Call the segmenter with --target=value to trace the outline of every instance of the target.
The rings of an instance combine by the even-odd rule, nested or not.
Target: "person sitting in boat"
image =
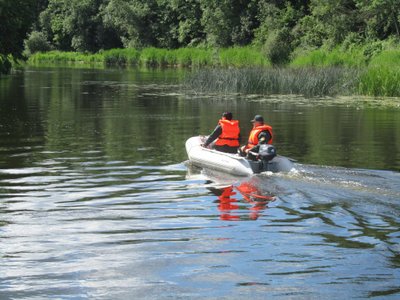
[[[272,127],[269,125],[264,123],[264,118],[260,115],[256,115],[251,122],[253,123],[253,127],[250,133],[247,145],[241,147],[240,152],[242,156],[248,155],[251,159],[252,153],[257,153],[259,149],[259,144],[272,144],[273,140],[273,134]],[[250,156],[249,154],[250,151]]]
[[[209,136],[203,146],[208,147],[216,139],[214,149],[218,151],[229,153],[237,153],[240,143],[240,135],[239,120],[232,120],[233,117],[231,112],[224,112],[221,119],[219,120],[218,124],[214,130]]]

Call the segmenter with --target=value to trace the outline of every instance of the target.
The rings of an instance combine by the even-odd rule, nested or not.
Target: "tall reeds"
[[[347,67],[362,67],[367,65],[367,58],[364,54],[364,50],[362,48],[358,47],[346,50],[342,50],[341,48],[337,47],[337,48],[330,50],[323,48],[302,53],[296,55],[292,61],[291,60],[290,66],[295,67],[340,67],[338,66]]]
[[[360,94],[374,96],[385,96],[396,97],[400,96],[400,49],[387,49],[389,50],[384,50],[374,57],[371,60],[368,66],[360,76],[358,91]]]
[[[140,55],[139,51],[138,51],[134,49],[109,49],[111,50],[106,50],[99,53],[103,58],[103,62],[107,65],[129,65],[133,66],[138,64]]]
[[[248,93],[278,93],[312,95],[355,94],[377,96],[400,96],[400,50],[394,47],[377,51],[367,46],[347,49],[337,48],[332,50],[320,49],[307,52],[296,56],[286,68],[272,68],[267,60],[257,48],[251,47],[236,47],[224,49],[194,48],[166,49],[150,48],[138,49],[115,49],[107,50],[94,54],[52,51],[44,53],[36,53],[30,57],[29,61],[34,64],[47,64],[51,63],[74,64],[137,66],[144,67],[193,67],[197,69],[185,82],[190,88],[202,91],[233,92]],[[203,69],[198,67],[207,67]]]
[[[35,53],[29,59],[29,63],[83,63],[102,62],[107,65],[141,66],[162,67],[166,66],[191,67],[216,66],[230,66],[234,67],[257,66],[263,66],[268,65],[267,61],[258,50],[250,47],[240,47],[224,49],[207,49],[195,48],[163,49],[151,47],[139,50],[133,49],[113,49],[107,50],[94,54],[88,54],[69,52],[52,51],[44,53]]]
[[[270,63],[260,50],[252,47],[231,47],[233,48],[220,49],[218,54],[219,58],[219,65],[225,67],[233,66],[236,67],[250,67],[252,66],[257,67],[270,66]]]
[[[186,78],[185,84],[189,88],[201,92],[240,93],[246,94],[250,93],[263,94],[299,94],[309,96],[334,95],[337,94],[349,94],[353,93],[356,86],[358,75],[357,70],[331,67],[331,68],[250,68],[224,69],[202,69],[198,70]]]
[[[360,77],[359,82],[358,89],[358,93],[360,94],[372,96],[379,96],[400,97],[400,67],[389,67],[385,66],[381,67],[372,66],[365,70]]]
[[[40,52],[36,53],[30,57],[28,61],[33,64],[50,63],[84,63],[88,64],[95,63],[104,63],[104,56],[99,53],[95,54],[91,54],[72,52],[51,51],[43,53]]]

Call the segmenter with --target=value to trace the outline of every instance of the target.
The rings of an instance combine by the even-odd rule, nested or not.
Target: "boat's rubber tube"
[[[268,171],[276,173],[277,172],[290,172],[293,168],[293,163],[288,158],[278,155],[269,161],[264,161],[260,160],[256,161],[249,160],[236,154],[232,154],[221,152],[203,147],[200,145],[205,141],[205,137],[196,136],[188,139],[185,145],[189,160],[193,164],[200,167],[212,169],[237,176],[248,176],[254,174]]]
[[[253,174],[252,169],[246,159],[235,154],[231,154],[217,151],[200,146],[203,142],[203,138],[199,136],[189,138],[186,142],[186,149],[189,159],[189,161],[195,165],[212,169],[240,176],[247,176]]]

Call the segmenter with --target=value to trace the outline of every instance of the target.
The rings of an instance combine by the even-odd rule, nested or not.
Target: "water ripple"
[[[32,299],[43,295],[106,298],[109,292],[103,287],[106,281],[137,295],[156,296],[150,289],[176,294],[176,290],[189,297],[223,297],[254,294],[256,298],[263,298],[266,292],[273,297],[313,298],[317,295],[358,295],[362,296],[397,295],[396,284],[400,265],[399,202],[400,189],[396,173],[297,165],[298,171],[287,175],[265,174],[242,180],[224,178],[220,183],[203,175],[187,176],[184,164],[157,166],[130,165],[123,160],[108,160],[102,153],[92,152],[90,161],[77,157],[56,157],[61,153],[52,153],[51,157],[37,162],[37,167],[8,169],[0,170],[0,237],[4,242],[0,247],[5,270],[0,287],[0,294],[12,294],[19,298],[28,298],[24,287],[29,286]],[[243,184],[255,185],[260,200],[239,193]],[[213,292],[199,289],[199,285],[225,287]],[[227,198],[221,198],[220,192],[230,186],[234,192]],[[300,288],[307,281],[307,289]]]

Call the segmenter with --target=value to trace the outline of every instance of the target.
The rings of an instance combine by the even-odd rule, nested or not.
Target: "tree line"
[[[26,54],[54,49],[65,51],[93,52],[114,48],[135,48],[152,47],[174,49],[182,47],[224,47],[252,45],[261,48],[272,62],[286,63],[294,52],[324,47],[333,48],[339,45],[349,46],[391,39],[396,40],[400,38],[400,0],[1,0],[0,8],[0,60],[6,61],[11,54],[14,58],[22,55],[25,46]]]

